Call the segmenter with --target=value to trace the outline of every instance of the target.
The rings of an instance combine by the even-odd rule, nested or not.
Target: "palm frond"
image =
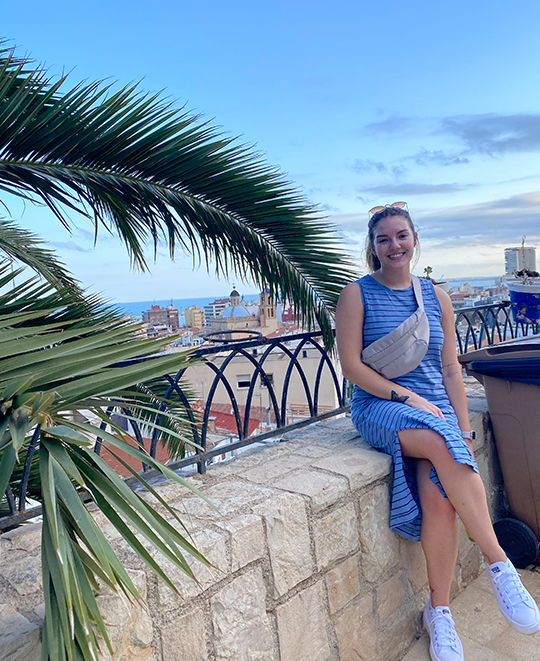
[[[152,487],[121,458],[121,454],[148,465],[188,488],[193,487],[134,444],[134,439],[119,428],[105,411],[112,405],[128,412],[137,424],[165,435],[176,453],[190,440],[190,429],[177,402],[166,402],[160,398],[162,375],[186,367],[186,356],[157,354],[169,340],[152,341],[137,339],[138,326],[129,325],[118,311],[108,309],[97,299],[86,300],[83,295],[37,283],[35,278],[15,284],[6,264],[0,266],[0,285],[11,288],[0,293],[10,299],[9,306],[0,306],[0,494],[9,486],[15,497],[22,498],[22,466],[28,459],[31,477],[26,493],[43,504],[42,565],[46,613],[43,632],[43,658],[47,661],[95,661],[98,653],[98,633],[108,646],[107,632],[95,598],[99,581],[135,600],[139,596],[124,568],[81,500],[81,495],[89,495],[137,554],[172,589],[176,589],[148,549],[148,543],[189,576],[193,575],[184,554],[208,564],[183,533],[183,524],[173,510],[162,502],[174,526],[137,494],[94,451],[89,438],[101,437],[104,449],[126,466],[140,483],[162,501]],[[106,423],[113,431],[72,418],[71,411],[87,409]],[[32,455],[29,444],[38,439],[37,452]],[[137,386],[147,379],[152,386]]]
[[[69,272],[53,251],[43,247],[44,241],[34,233],[19,227],[12,221],[0,218],[0,249],[10,260],[14,260],[28,266],[38,274],[42,276],[52,285],[57,288],[70,288],[74,293],[79,292],[82,296],[82,291],[78,283]]]
[[[52,83],[42,69],[31,70],[5,50],[0,57],[0,189],[48,205],[67,228],[71,226],[67,210],[75,210],[94,220],[96,234],[100,225],[117,232],[124,242],[135,266],[146,268],[144,247],[150,239],[157,251],[158,242],[165,239],[172,257],[179,245],[214,267],[218,275],[236,274],[270,290],[272,296],[291,301],[309,325],[318,322],[331,344],[330,321],[340,290],[355,274],[333,231],[276,169],[269,166],[251,149],[237,143],[194,115],[175,108],[157,95],[145,95],[132,86],[116,91],[102,84],[79,85],[66,89],[65,78]]]

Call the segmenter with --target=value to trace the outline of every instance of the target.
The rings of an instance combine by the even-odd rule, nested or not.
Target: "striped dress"
[[[444,338],[441,323],[442,310],[434,288],[430,281],[420,278],[425,309],[430,324],[430,339],[427,353],[418,367],[393,381],[425,398],[440,408],[445,417],[445,421],[430,413],[413,408],[406,404],[378,398],[355,386],[351,406],[351,418],[362,437],[375,448],[392,456],[394,472],[390,519],[390,526],[393,531],[413,541],[420,541],[421,512],[416,481],[415,459],[402,456],[397,431],[410,428],[431,428],[443,437],[456,463],[466,463],[478,471],[476,463],[466,443],[462,438],[455,413],[450,403],[442,381],[441,352]],[[393,290],[379,283],[369,274],[357,281],[361,291],[364,309],[363,341],[365,347],[393,330],[418,308],[412,285],[404,290]],[[445,494],[433,467],[430,477]]]

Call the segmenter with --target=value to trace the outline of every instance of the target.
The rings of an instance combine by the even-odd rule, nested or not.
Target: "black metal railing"
[[[491,345],[506,340],[540,333],[540,325],[520,322],[514,320],[512,306],[508,300],[497,303],[475,307],[466,307],[456,310],[455,326],[457,347],[460,354],[466,353],[470,350],[475,350],[487,344]]]
[[[229,457],[236,451],[249,445],[275,439],[288,431],[347,412],[350,408],[347,383],[340,377],[336,354],[330,355],[320,342],[321,332],[309,332],[270,338],[263,337],[202,348],[190,353],[190,360],[194,366],[204,365],[211,376],[208,393],[204,398],[202,409],[197,408],[182,389],[181,381],[191,367],[184,367],[174,375],[163,375],[169,385],[163,399],[184,406],[197,449],[186,453],[184,458],[167,463],[172,470],[179,470],[194,466],[200,473],[204,473],[208,464],[221,455]],[[41,506],[27,507],[27,490],[31,459],[29,452],[16,498],[9,487],[6,493],[10,515],[0,518],[0,530],[41,514]],[[227,441],[227,445],[209,443],[210,423],[219,385],[224,388],[228,398],[227,404],[234,418],[234,429],[229,435],[223,434],[222,439]],[[155,427],[150,438],[145,439],[144,432],[127,407],[115,401],[107,410],[109,417],[115,410],[120,410],[124,420],[128,420],[138,446],[148,451],[152,458],[156,456],[160,431]],[[258,381],[264,388],[269,404],[265,409],[267,422],[265,432],[249,435],[250,421],[254,414],[253,400]],[[240,360],[250,369],[249,385],[241,390],[245,393],[245,403],[241,404],[235,392],[236,389],[227,374],[227,369]],[[338,406],[321,405],[321,386],[323,382],[332,384],[332,398]],[[270,371],[267,367],[274,358],[284,365],[283,380],[275,378],[276,370]],[[301,398],[305,400],[297,420],[291,424],[287,424],[288,415]],[[304,366],[305,358],[314,359],[315,378],[310,382]],[[142,468],[146,479],[159,474],[143,463]],[[154,423],[159,424],[168,404],[163,402]],[[93,451],[99,454],[102,448],[102,439],[97,436]],[[35,449],[39,435],[36,428],[30,445]],[[295,373],[297,377],[293,402],[291,388]],[[130,484],[137,483],[136,478],[130,477],[125,480]],[[106,429],[106,423],[101,423],[101,429]]]
[[[191,367],[181,369],[174,375],[168,374],[164,376],[169,385],[164,400],[176,401],[184,407],[191,426],[197,450],[189,452],[184,458],[167,463],[172,470],[179,470],[194,466],[201,473],[205,472],[208,464],[221,455],[229,457],[236,451],[249,445],[275,439],[288,431],[347,412],[349,408],[349,384],[341,378],[335,354],[330,355],[318,340],[322,336],[318,331],[271,338],[262,337],[198,349],[189,355],[194,364],[204,364],[213,376],[201,409],[194,407],[179,383]],[[506,301],[495,304],[457,309],[455,318],[456,344],[460,353],[516,337],[540,333],[539,324],[525,324],[511,320],[511,304]],[[32,458],[38,443],[39,431],[37,426],[32,436],[16,498],[10,486],[6,492],[9,515],[0,519],[0,530],[41,514],[41,506],[27,507],[27,492]],[[220,384],[225,389],[234,420],[234,430],[229,435],[227,444],[209,445],[210,424],[215,400]],[[143,431],[128,408],[115,401],[106,411],[110,416],[116,407],[130,423],[137,444],[155,458],[159,439],[159,430],[155,428],[150,438],[145,439]],[[271,423],[264,432],[250,435],[249,424],[256,408],[253,404],[258,379],[268,394],[267,421]],[[241,405],[226,371],[236,359],[243,360],[250,368],[249,384],[245,390],[245,403]],[[293,374],[298,376],[295,399],[299,388],[305,400],[304,411],[300,420],[287,424]],[[282,382],[273,379],[266,366],[276,354],[287,363]],[[320,406],[322,377],[332,383],[336,407]],[[310,350],[318,359],[314,382],[310,382],[303,365],[304,352]],[[143,463],[142,468],[146,479],[159,474]],[[102,441],[98,436],[94,447],[95,453],[101,453]],[[167,409],[163,403],[155,424],[160,425],[160,417]],[[137,479],[130,477],[125,480],[134,485]]]

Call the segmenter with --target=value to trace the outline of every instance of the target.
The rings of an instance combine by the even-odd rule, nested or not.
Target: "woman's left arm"
[[[452,406],[456,414],[461,431],[470,431],[470,424],[468,412],[467,401],[462,378],[462,369],[457,357],[455,338],[455,328],[454,313],[451,300],[447,293],[439,288],[435,287],[442,311],[441,323],[444,334],[444,340],[441,354],[442,364],[442,375],[443,383]]]

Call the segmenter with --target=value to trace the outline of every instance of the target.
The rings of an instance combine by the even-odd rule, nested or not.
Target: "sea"
[[[123,312],[131,316],[142,316],[143,312],[151,308],[152,305],[158,305],[163,308],[172,303],[175,308],[179,310],[180,324],[184,323],[183,311],[188,307],[192,305],[196,305],[201,308],[219,298],[228,298],[228,294],[208,297],[201,297],[174,299],[161,299],[132,302],[111,302]],[[458,287],[467,282],[471,283],[473,286],[486,288],[497,284],[500,280],[502,276],[494,276],[492,277],[479,277],[449,278],[447,279],[450,289]],[[255,294],[245,296],[246,301],[258,300],[258,296]]]
[[[457,288],[466,283],[469,283],[475,287],[489,288],[496,285],[500,283],[502,275],[498,276],[486,277],[487,276],[479,277],[449,278],[444,279],[449,283],[449,289]]]
[[[157,299],[149,301],[125,302],[110,302],[115,306],[125,313],[135,317],[142,316],[143,312],[150,309],[152,305],[157,305],[161,307],[165,307],[171,304],[179,311],[179,319],[181,326],[184,322],[184,318],[183,311],[190,306],[197,306],[201,308],[217,299],[224,298],[229,298],[227,294],[208,297],[200,297],[176,299]],[[245,301],[258,300],[258,296],[255,294],[245,296]]]

